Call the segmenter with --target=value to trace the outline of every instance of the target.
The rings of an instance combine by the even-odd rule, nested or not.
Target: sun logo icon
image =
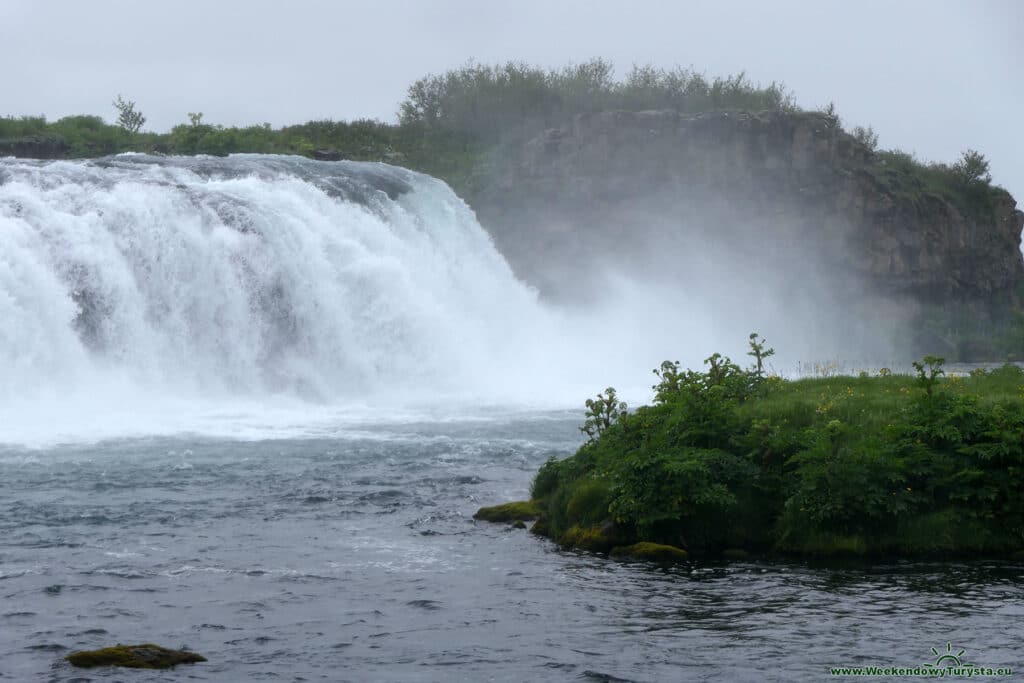
[[[962,648],[958,652],[954,653],[950,642],[947,642],[944,652],[931,647],[932,652],[937,658],[934,664],[929,663],[924,665],[931,667],[943,667],[947,668],[958,667],[970,667],[974,665],[962,661],[960,658],[966,651]]]

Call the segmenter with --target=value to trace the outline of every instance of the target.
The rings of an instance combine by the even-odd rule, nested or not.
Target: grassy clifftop
[[[129,151],[181,154],[279,153],[312,156],[319,150],[351,160],[383,161],[403,165],[443,178],[464,196],[471,196],[477,184],[490,182],[495,166],[515,156],[509,152],[550,128],[568,124],[578,115],[614,110],[671,110],[685,115],[719,111],[800,111],[792,94],[780,83],[764,85],[751,82],[744,74],[712,78],[691,69],[636,66],[623,77],[616,79],[612,65],[600,58],[558,69],[545,69],[518,62],[490,66],[471,63],[439,75],[429,75],[410,85],[396,124],[362,119],[349,122],[325,120],[274,128],[267,124],[242,127],[224,126],[205,121],[201,113],[189,113],[186,121],[166,133],[143,132],[143,112],[118,97],[115,105],[121,113],[120,125],[94,115],[76,115],[49,122],[42,116],[0,117],[0,155],[46,158],[87,158]],[[988,165],[980,155],[969,152],[955,165],[921,163],[909,154],[895,151],[878,156],[878,173],[909,192],[936,191],[972,210],[985,211],[985,194],[977,188],[989,186]],[[871,152],[876,152],[877,137],[870,128],[854,127],[850,133]],[[823,112],[839,121],[831,106]]]

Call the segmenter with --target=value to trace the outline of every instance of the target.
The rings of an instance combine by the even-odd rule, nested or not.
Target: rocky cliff
[[[787,269],[813,259],[818,271],[891,298],[929,303],[956,301],[973,307],[990,302],[1014,300],[1024,275],[1020,246],[1024,216],[1006,191],[985,186],[971,202],[929,188],[927,184],[870,151],[824,114],[803,112],[718,112],[687,117],[671,111],[611,112],[578,116],[570,126],[550,130],[534,140],[471,202],[500,247],[526,278],[553,292],[573,286],[557,274],[566,262],[584,264],[612,250],[617,261],[633,261],[638,253],[708,250],[763,267],[768,262]]]
[[[776,253],[798,245],[811,246],[829,265],[860,275],[883,291],[925,298],[985,298],[1014,289],[1024,278],[1020,246],[1024,215],[1004,189],[990,189],[990,210],[970,213],[925,188],[907,189],[887,175],[886,164],[824,115],[811,113],[719,113],[687,117],[671,112],[611,112],[577,118],[570,127],[550,130],[530,142],[522,155],[501,178],[474,198],[474,206],[505,252],[527,269],[532,268],[526,254],[540,246],[579,254],[591,251],[587,245],[666,239],[665,224],[712,234],[758,240],[763,248]]]

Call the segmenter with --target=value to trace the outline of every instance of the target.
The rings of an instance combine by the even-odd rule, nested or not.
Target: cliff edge
[[[675,254],[673,262],[692,266],[686,255],[697,251],[745,268],[804,273],[812,260],[815,272],[828,274],[837,298],[852,290],[917,306],[959,307],[989,320],[1005,307],[1019,308],[1024,276],[1021,242],[1024,215],[1007,191],[980,183],[975,186],[940,185],[911,168],[898,153],[876,153],[844,131],[833,117],[818,112],[715,112],[693,115],[661,111],[613,111],[577,116],[569,126],[551,129],[532,140],[470,201],[502,251],[525,278],[555,296],[592,284],[587,264],[607,261],[610,252],[618,263],[641,262],[652,254]],[[580,266],[572,276],[559,275],[567,262]]]

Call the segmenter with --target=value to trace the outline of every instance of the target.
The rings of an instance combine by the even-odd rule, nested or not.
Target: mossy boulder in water
[[[537,519],[542,511],[535,501],[519,501],[488,507],[481,507],[474,516],[475,519],[492,522],[506,522],[525,521]]]
[[[610,554],[616,557],[630,557],[638,559],[665,562],[678,562],[687,559],[687,551],[674,546],[648,542],[640,542],[629,546],[621,546],[613,548]]]
[[[74,666],[84,668],[104,666],[114,666],[144,669],[167,669],[179,664],[205,662],[206,658],[196,653],[184,650],[173,650],[147,643],[138,645],[122,645],[89,651],[80,651],[68,655],[64,658]]]
[[[602,532],[600,525],[585,526],[575,525],[565,531],[557,540],[563,547],[573,548],[600,553],[607,553],[611,547],[610,541]]]
[[[632,535],[627,533],[618,525],[610,521],[601,524],[583,525],[574,525],[568,529],[556,539],[562,546],[600,553],[608,553],[612,548],[629,544],[632,539]]]

